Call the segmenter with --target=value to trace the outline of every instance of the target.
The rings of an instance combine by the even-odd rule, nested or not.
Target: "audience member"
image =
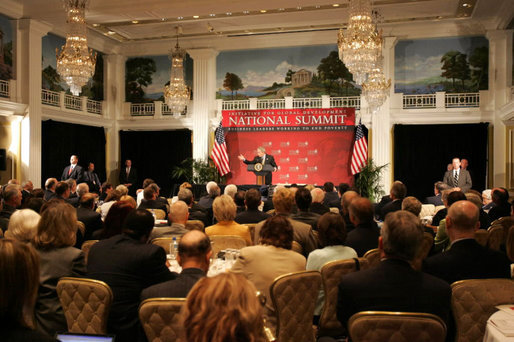
[[[139,206],[144,198],[144,189],[148,187],[151,184],[155,182],[154,180],[150,178],[145,178],[142,184],[142,189],[139,189],[135,192],[137,193],[136,200],[137,206]]]
[[[488,215],[482,208],[482,201],[480,195],[475,194],[470,192],[469,192],[465,194],[467,200],[471,202],[476,205],[479,211],[479,229],[488,229],[491,223]]]
[[[21,206],[22,196],[21,191],[21,187],[18,185],[8,185],[2,190],[3,202],[3,207],[0,213],[0,227],[3,231],[7,230],[10,218],[13,213],[18,210],[17,208]]]
[[[44,197],[45,193],[43,189],[39,188],[37,188],[32,191],[32,194],[34,198],[39,198],[44,199]]]
[[[57,179],[55,178],[48,178],[45,183],[45,188],[44,199],[45,201],[49,201],[51,199],[55,196],[55,188],[57,184]]]
[[[168,209],[165,204],[164,204],[160,201],[157,200],[158,194],[153,186],[150,185],[144,189],[144,199],[138,207],[138,209],[156,209],[163,210],[166,216],[168,215]]]
[[[27,243],[33,240],[33,239],[36,234],[38,226],[40,219],[40,215],[32,210],[28,209],[23,209],[17,211],[13,213],[10,219],[8,229],[5,233],[5,237],[17,240],[21,242]]]
[[[175,278],[176,274],[172,274],[166,266],[166,252],[159,246],[147,243],[149,236],[154,225],[154,219],[150,212],[138,209],[129,213],[124,223],[123,234],[114,236],[108,239],[100,241],[92,246],[88,256],[88,277],[106,282],[110,287],[114,295],[107,325],[108,332],[115,334],[117,339],[126,342],[137,341],[140,330],[138,315],[141,291],[150,286]]]
[[[329,207],[335,207],[341,210],[341,200],[344,193],[350,189],[350,185],[346,183],[340,183],[338,186],[338,198],[333,201],[329,204]]]
[[[324,198],[323,203],[326,207],[331,207],[331,203],[340,201],[340,199],[338,193],[335,188],[334,184],[331,182],[325,182],[323,186],[323,190],[325,194]]]
[[[101,188],[101,192],[99,198],[100,201],[104,201],[107,196],[113,189],[112,184],[107,182],[103,182]]]
[[[492,191],[491,189],[487,189],[482,191],[482,199],[483,207],[482,207],[485,212],[488,213],[490,209],[494,206],[494,202],[492,200]]]
[[[100,240],[107,239],[115,235],[121,234],[122,230],[125,220],[129,213],[135,210],[135,202],[132,197],[128,196],[134,201],[134,205],[125,200],[121,200],[113,204],[104,220],[104,228],[96,231],[93,234],[93,238]]]
[[[442,199],[445,206],[445,208],[439,210],[434,216],[432,220],[432,226],[436,227],[437,228],[438,227],[441,220],[445,218],[448,212],[448,207],[455,202],[459,200],[465,200],[466,198],[464,194],[460,191],[455,191],[451,189],[447,190],[444,190],[442,195]],[[452,194],[451,196],[449,195]]]
[[[189,231],[185,226],[189,216],[188,208],[186,203],[182,201],[178,201],[173,203],[170,209],[169,219],[171,222],[171,226],[159,227],[155,227],[152,231],[150,237],[150,241],[157,238],[164,237],[171,237],[175,236],[180,237],[185,234]]]
[[[341,207],[340,214],[342,217],[345,223],[347,233],[348,233],[355,228],[355,227],[351,221],[349,215],[349,207],[352,201],[357,198],[360,197],[358,193],[352,190],[349,190],[345,192],[341,198]]]
[[[84,194],[89,193],[89,186],[85,183],[79,183],[77,186],[77,196],[79,197],[79,201],[80,203],[80,199]]]
[[[234,196],[234,201],[236,205],[237,209],[237,213],[243,212],[245,209],[245,195],[246,191],[242,190],[238,190]]]
[[[442,196],[442,191],[448,189],[448,185],[443,182],[439,181],[434,183],[434,196],[427,197],[425,200],[426,205],[427,204],[432,204],[435,206],[439,206],[444,205],[442,199],[441,194]]]
[[[124,201],[128,203],[133,209],[137,209],[135,208],[137,207],[135,199],[132,196],[128,195],[122,195],[120,199],[120,201]]]
[[[312,197],[310,191],[304,188],[301,188],[296,191],[295,196],[295,202],[298,210],[296,214],[292,214],[291,218],[297,221],[305,223],[310,225],[313,230],[317,230],[318,221],[321,215],[310,211],[309,209],[311,205],[312,201]]]
[[[422,209],[422,203],[416,198],[412,196],[408,196],[403,199],[401,209],[402,210],[408,211],[412,213],[417,217],[418,217],[418,219]],[[433,229],[430,227],[423,225],[422,226],[425,232],[429,233],[432,237],[435,237],[435,233]]]
[[[121,184],[119,185],[115,188],[115,189],[119,191],[121,194],[121,196],[125,196],[128,195],[129,190],[125,185]]]
[[[215,199],[212,205],[214,216],[218,222],[217,224],[207,227],[205,231],[208,236],[219,235],[234,235],[242,237],[246,242],[247,246],[252,245],[252,239],[248,227],[237,223],[234,220],[236,216],[236,206],[232,198],[227,195],[221,195]]]
[[[238,224],[251,224],[260,222],[270,217],[270,215],[266,213],[262,212],[258,209],[262,202],[261,197],[259,190],[253,188],[246,191],[245,196],[244,202],[246,210],[237,214],[235,220]]]
[[[63,181],[59,181],[56,186],[55,191],[55,198],[60,200],[64,201],[69,198],[70,192],[70,188],[67,182]]]
[[[205,227],[210,226],[212,221],[208,220],[207,210],[194,202],[193,194],[191,190],[187,188],[181,188],[178,193],[178,200],[185,202],[188,207],[189,215],[189,220],[198,220],[202,221]]]
[[[105,201],[100,206],[100,213],[102,220],[104,220],[113,204],[121,199],[121,194],[118,190],[114,190],[109,193],[105,199]]]
[[[489,210],[488,214],[491,222],[492,222],[502,217],[510,216],[510,203],[508,202],[509,196],[508,190],[504,188],[496,188],[492,190],[492,200],[495,205]]]
[[[43,199],[42,198],[34,197],[32,198],[30,198],[25,205],[25,206],[26,209],[30,209],[36,212],[36,213],[40,213],[42,205],[45,203]]]
[[[24,205],[29,199],[33,197],[32,191],[34,190],[32,181],[28,180],[22,183],[22,205]]]
[[[92,235],[94,232],[103,228],[103,222],[101,219],[101,215],[94,210],[96,198],[96,195],[92,193],[87,193],[80,197],[80,203],[78,208],[76,208],[78,221],[84,223],[85,229],[84,237],[84,241],[92,239]],[[80,248],[83,241],[77,241],[77,247]]]
[[[198,204],[204,208],[212,208],[212,205],[215,198],[220,195],[220,188],[215,182],[211,181],[207,183],[206,187],[207,195],[201,197],[198,203]]]
[[[315,189],[311,190],[312,202],[310,206],[310,211],[317,214],[322,215],[330,211],[329,207],[323,204],[325,193],[322,189],[318,188],[313,188]]]
[[[79,203],[79,199],[80,199],[77,193],[77,184],[75,179],[69,178],[71,179],[65,180],[68,185],[70,190],[69,197],[65,199],[65,201],[75,207],[78,207]]]
[[[403,183],[399,181],[395,181],[392,185],[390,190],[390,194],[391,202],[386,204],[381,210],[379,218],[382,222],[388,213],[396,211],[401,210],[401,204],[406,195],[407,191],[406,187]]]
[[[234,197],[238,190],[237,191],[237,186],[234,184],[229,184],[225,186],[224,193],[225,195],[229,195],[233,200],[234,198]]]
[[[368,251],[378,247],[378,239],[380,235],[380,230],[373,218],[373,206],[369,199],[361,197],[357,197],[352,200],[349,207],[349,216],[351,221],[355,228],[349,232],[346,238],[346,245],[354,249],[357,253],[360,258]]]

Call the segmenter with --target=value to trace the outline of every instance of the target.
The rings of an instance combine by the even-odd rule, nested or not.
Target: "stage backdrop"
[[[243,110],[223,111],[223,127],[227,128],[226,139],[231,171],[227,178],[227,183],[244,184],[254,184],[256,180],[255,174],[247,171],[247,166],[236,157],[241,153],[249,160],[253,159],[256,154],[256,148],[262,146],[266,148],[266,153],[273,155],[278,166],[278,171],[273,173],[273,184],[283,183],[316,184],[320,185],[327,181],[353,183],[353,178],[350,171],[349,164],[354,136],[355,114],[354,108],[331,108],[329,109],[307,109]]]

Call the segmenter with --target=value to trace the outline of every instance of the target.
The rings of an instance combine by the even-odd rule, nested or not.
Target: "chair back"
[[[3,231],[4,230],[0,229],[0,238],[2,238],[4,236]]]
[[[496,224],[498,225],[493,225],[488,228],[488,231],[489,235],[487,244],[488,248],[495,250],[500,250],[500,246],[505,243],[505,232],[503,226],[500,224]]]
[[[81,278],[64,277],[59,280],[56,289],[66,319],[68,331],[74,333],[99,334],[107,334],[107,322],[109,313],[113,298],[113,294],[109,286],[105,283],[101,281],[91,279]]]
[[[446,208],[445,207],[444,205],[438,205],[440,206],[435,206],[435,211],[434,215],[439,211],[442,209]]]
[[[434,239],[432,235],[428,232],[424,232],[424,237],[417,254],[415,258],[412,262],[412,264],[413,268],[417,270],[421,270],[423,261],[428,255],[433,244]]]
[[[514,225],[510,227],[507,234],[506,249],[507,256],[509,257],[510,261],[514,263]]]
[[[303,255],[303,248],[297,241],[293,241],[292,244],[292,248],[290,249],[298,253]]]
[[[88,256],[90,250],[93,245],[99,241],[100,240],[87,240],[82,244],[81,249],[83,251],[85,259],[85,263],[87,264]]]
[[[421,213],[420,211],[419,217],[422,218],[428,216],[434,216],[435,214],[436,209],[435,205],[431,204],[422,204]]]
[[[165,250],[166,254],[169,254],[170,252],[170,245],[173,241],[173,236],[168,236],[170,237],[162,237],[156,238],[151,241],[151,243],[159,246]],[[180,236],[175,236],[177,243],[179,243],[181,238]]]
[[[497,310],[495,307],[502,304],[510,304],[514,303],[514,282],[510,279],[472,279],[454,282],[451,286],[452,290],[451,306],[456,325],[456,342],[477,342],[483,339],[488,318]]]
[[[367,259],[368,260],[368,264],[370,268],[375,266],[379,264],[380,262],[380,253],[378,248],[376,248],[366,252],[363,257]]]
[[[481,245],[485,247],[486,246],[487,246],[489,236],[489,232],[487,230],[483,229],[479,229],[475,232],[474,237],[475,235],[475,240]]]
[[[275,213],[275,209],[271,209],[266,212],[266,213],[273,216]]]
[[[77,228],[81,233],[83,237],[85,234],[85,224],[81,221],[77,221]]]
[[[339,209],[336,207],[331,207],[329,208],[330,212],[334,213],[339,214]]]
[[[185,225],[186,229],[191,230],[198,230],[204,232],[204,223],[200,220],[188,220]]]
[[[435,342],[444,342],[447,330],[444,321],[436,315],[425,313],[393,312],[365,311],[354,314],[350,319],[348,324],[349,328],[350,336],[353,342],[360,342],[364,341],[369,342],[398,341]]]
[[[369,266],[367,258],[357,258],[359,259],[338,260],[326,263],[321,270],[321,274],[324,292],[324,303],[319,322],[318,331],[318,336],[331,336],[335,337],[345,335],[347,332],[345,327],[341,325],[336,315],[336,310],[338,291],[338,286],[343,275],[363,269],[367,269]]]
[[[315,335],[312,323],[313,316],[319,289],[321,285],[321,274],[317,271],[301,271],[280,276],[274,280],[270,287],[270,294],[277,316],[277,331],[276,336],[278,341],[290,341],[315,342]]]
[[[155,215],[155,218],[159,220],[162,220],[166,218],[166,214],[164,210],[160,209],[147,209],[147,211],[148,211]]]
[[[171,342],[180,341],[179,337],[181,336],[183,328],[180,319],[180,312],[186,300],[185,298],[151,298],[143,301],[139,308],[139,317],[146,336],[149,342]]]
[[[255,245],[256,244],[255,239],[255,230],[256,224],[252,224],[247,223],[243,224],[248,227],[250,234],[253,245]]]
[[[236,249],[240,249],[246,246],[246,241],[242,237],[233,235],[213,235],[209,236],[214,257],[222,250],[229,248]]]

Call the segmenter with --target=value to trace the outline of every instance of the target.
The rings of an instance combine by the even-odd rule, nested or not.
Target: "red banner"
[[[355,114],[354,108],[329,108],[325,109],[307,109],[243,110],[223,111],[223,127],[228,130],[226,137],[227,147],[230,159],[230,166],[231,172],[227,176],[227,182],[238,184],[255,184],[255,175],[246,170],[246,164],[240,162],[237,156],[242,153],[247,159],[253,159],[259,146],[266,148],[266,153],[274,156],[278,169],[273,175],[273,184],[315,184],[320,185],[327,181],[331,181],[337,184],[341,182],[352,183],[353,179],[349,167],[354,136]]]

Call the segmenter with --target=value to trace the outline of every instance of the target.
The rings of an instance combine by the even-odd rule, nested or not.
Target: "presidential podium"
[[[265,176],[269,173],[273,172],[274,171],[274,167],[270,165],[267,164],[263,165],[261,163],[257,163],[255,164],[249,164],[247,167],[247,171],[249,171],[253,172],[256,176],[256,184],[259,185],[265,185]]]

